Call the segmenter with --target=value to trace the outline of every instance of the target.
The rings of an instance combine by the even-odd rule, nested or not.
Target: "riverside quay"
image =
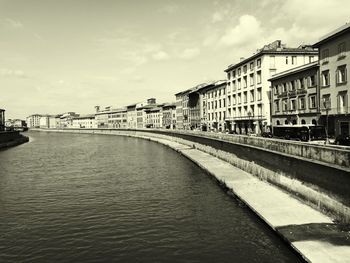
[[[236,0],[206,1],[115,1],[103,0],[46,1],[2,0],[0,11],[1,88],[0,107],[0,263],[35,262],[53,263],[70,262],[84,263],[117,262],[266,263],[350,263],[350,131],[348,66],[350,62],[350,23],[345,23],[349,16],[350,4],[343,0],[302,2],[298,0],[275,1],[269,0],[251,2]]]

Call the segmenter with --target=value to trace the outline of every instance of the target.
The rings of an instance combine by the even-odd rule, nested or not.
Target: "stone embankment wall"
[[[254,143],[264,145],[263,140],[270,141],[266,143],[271,148],[273,144],[271,140],[263,138],[247,138],[237,139],[239,142],[224,140],[226,135],[209,135],[218,138],[213,138],[197,133],[190,133],[159,130],[123,130],[107,129],[103,130],[97,129],[69,129],[62,132],[70,132],[104,134],[132,136],[145,138],[150,137],[166,139],[190,146],[196,148],[219,158],[247,172],[256,176],[262,180],[267,181],[287,191],[321,211],[328,214],[342,222],[350,222],[350,192],[348,191],[350,184],[350,169],[346,167],[316,160],[318,158],[311,158],[301,157],[296,154],[288,154],[266,148],[248,145],[249,142],[256,140]],[[324,148],[329,152],[334,152],[334,155],[350,155],[348,150],[331,148]],[[294,149],[307,147],[290,141],[291,147],[286,141],[281,144]],[[320,152],[322,147],[315,145],[310,145],[310,148],[317,148]],[[229,138],[237,137],[228,134]],[[277,144],[281,142],[276,140]],[[218,137],[225,136],[221,139]],[[308,152],[313,151],[309,149]]]
[[[3,131],[5,132],[0,132],[0,149],[2,149],[18,145],[29,141],[29,138],[20,134],[19,131]]]

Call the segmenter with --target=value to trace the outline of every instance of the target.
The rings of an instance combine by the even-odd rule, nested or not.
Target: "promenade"
[[[289,194],[270,184],[260,180],[254,176],[239,169],[211,155],[185,145],[163,139],[156,138],[144,137],[144,138],[161,143],[170,147],[190,159],[208,173],[213,176],[243,202],[301,255],[307,262],[334,263],[338,262],[341,263],[350,262],[350,229],[345,229],[343,225],[334,223],[331,218],[325,215],[296,199]]]

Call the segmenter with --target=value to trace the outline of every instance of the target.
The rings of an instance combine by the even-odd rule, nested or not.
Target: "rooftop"
[[[349,22],[344,25],[336,29],[321,37],[318,42],[317,42],[312,46],[314,47],[318,47],[322,44],[329,41],[334,38],[339,36],[350,31],[350,24]]]
[[[278,79],[283,77],[289,75],[304,71],[305,70],[307,70],[311,68],[318,67],[318,61],[317,61],[310,63],[306,64],[293,68],[287,70],[282,72],[280,72],[272,76],[269,80],[269,81]]]
[[[264,46],[251,56],[245,59],[243,59],[239,62],[238,63],[229,65],[225,72],[227,72],[246,63],[255,58],[265,54],[318,54],[318,51],[313,46],[309,45],[300,45],[299,47],[295,48],[286,47],[286,45],[281,43],[281,40],[277,40],[273,42]]]

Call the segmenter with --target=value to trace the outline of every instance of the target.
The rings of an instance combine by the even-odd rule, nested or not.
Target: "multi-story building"
[[[39,128],[40,126],[40,121],[41,115],[39,114],[33,114],[31,115],[26,118],[26,122],[29,128]]]
[[[80,115],[74,112],[66,112],[60,116],[60,128],[72,128],[73,126],[73,118],[77,117]]]
[[[146,127],[149,128],[162,128],[163,122],[162,117],[162,107],[154,107],[150,108],[145,111],[146,113]]]
[[[268,45],[259,50],[253,55],[246,59],[242,58],[240,62],[229,66],[225,71],[228,77],[226,97],[227,105],[226,119],[228,128],[242,134],[247,133],[250,129],[254,133],[259,133],[267,129],[270,124],[270,87],[269,78],[274,74],[305,64],[310,63],[317,60],[318,54],[317,50],[309,46],[304,45],[296,48],[288,48],[278,40]]]
[[[346,135],[350,134],[350,112],[349,101],[350,85],[347,81],[348,69],[350,65],[350,23],[348,23],[343,26],[330,33],[323,37],[316,43],[313,46],[319,49],[319,54],[320,58],[319,63],[320,93],[321,121],[328,129],[329,134],[337,136],[341,134]]]
[[[112,111],[108,113],[108,128],[128,128],[127,121],[127,112],[126,108],[119,108],[121,109],[110,110]]]
[[[177,119],[176,114],[176,104],[172,103],[170,104],[166,104],[162,106],[162,124],[163,128],[170,129],[175,129],[176,127],[176,123]]]
[[[226,124],[225,120],[227,107],[226,109],[226,80],[217,81],[210,85],[205,88],[203,96],[203,101],[202,106],[203,116],[207,115],[205,119],[206,123],[207,130],[223,131],[227,130],[226,129]]]
[[[271,125],[285,125],[308,124],[312,124],[317,125],[320,114],[318,91],[318,61],[310,63],[273,75],[270,79],[271,85]]]
[[[77,117],[74,117],[72,121],[72,127],[75,128],[93,128],[97,128],[97,126],[95,118],[95,114],[90,114],[86,115],[81,115]]]
[[[127,112],[127,120],[128,128],[133,129],[137,128],[137,112],[136,110],[137,104],[133,104],[126,106]]]
[[[182,98],[182,93],[184,92],[180,92],[176,94],[175,93],[176,101],[176,119],[177,129],[183,129],[183,114],[182,103],[183,105]]]
[[[49,119],[50,115],[42,115],[40,118],[39,122],[40,128],[50,128],[49,121]]]
[[[4,109],[0,109],[0,131],[3,131],[5,128],[5,111]]]
[[[49,118],[49,128],[54,129],[59,128],[60,126],[60,119],[61,115],[50,115]]]
[[[157,107],[156,100],[155,98],[151,98],[147,100],[147,102],[139,104],[141,106],[137,106],[136,108],[136,112],[137,128],[146,128],[147,126],[147,111],[152,108]]]

